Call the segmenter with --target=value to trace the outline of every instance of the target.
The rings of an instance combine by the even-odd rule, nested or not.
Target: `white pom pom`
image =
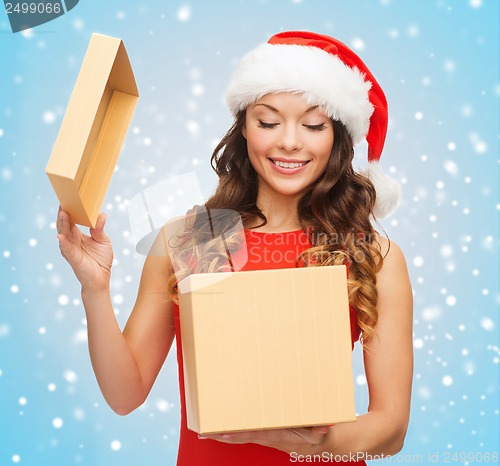
[[[389,176],[384,174],[381,169],[378,162],[370,162],[366,170],[360,170],[360,174],[368,178],[374,186],[376,191],[376,201],[373,213],[376,218],[385,218],[394,212],[399,202],[400,196],[400,186],[398,182]]]

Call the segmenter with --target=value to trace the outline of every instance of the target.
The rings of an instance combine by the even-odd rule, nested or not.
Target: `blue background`
[[[233,66],[242,55],[280,30],[305,29],[333,35],[352,46],[363,58],[383,86],[390,104],[390,129],[382,161],[385,170],[402,183],[403,195],[399,211],[381,223],[391,239],[400,244],[406,255],[414,289],[415,376],[409,431],[399,461],[429,464],[448,455],[498,453],[499,419],[498,392],[499,371],[498,306],[498,102],[500,97],[498,34],[499,1],[493,0],[382,0],[168,1],[82,1],[69,13],[36,29],[12,35],[5,10],[0,11],[0,425],[0,464],[49,465],[174,465],[178,441],[179,405],[175,348],[171,353],[145,405],[127,417],[118,417],[107,406],[98,389],[89,363],[79,285],[59,253],[54,223],[58,204],[44,171],[92,31],[123,38],[132,63],[141,97],[104,205],[116,257],[112,278],[112,296],[119,322],[123,327],[134,302],[144,257],[136,254],[128,223],[127,202],[140,191],[171,176],[195,170],[206,198],[213,192],[216,179],[209,167],[210,152],[232,121],[221,99]],[[367,409],[366,387],[359,348],[354,353],[357,410],[361,413]],[[363,166],[367,146],[360,145],[356,164]]]

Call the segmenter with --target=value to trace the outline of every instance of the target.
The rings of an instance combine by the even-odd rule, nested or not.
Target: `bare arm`
[[[391,247],[377,278],[379,320],[376,329],[378,334],[364,351],[364,360],[369,392],[369,402],[368,413],[358,417],[356,422],[335,425],[318,445],[311,447],[315,453],[327,451],[337,454],[347,454],[351,452],[369,453],[369,455],[394,454],[402,449],[409,419],[411,390],[413,369],[412,325],[413,317],[412,292],[404,256],[400,249],[395,243],[391,242]],[[381,238],[382,252],[387,249],[387,241]]]
[[[147,257],[143,271],[137,301],[122,334],[114,314],[108,290],[98,292],[82,290],[82,298],[86,312],[88,327],[89,350],[94,371],[100,388],[104,397],[112,409],[120,415],[126,415],[142,404],[149,393],[173,342],[175,331],[171,304],[166,293],[167,265],[164,257]]]
[[[90,236],[83,235],[76,226],[72,225],[68,214],[60,211],[58,221],[58,237],[62,254],[69,262],[82,285],[82,299],[87,317],[89,348],[92,364],[99,386],[106,401],[115,412],[122,415],[127,414],[142,404],[149,393],[172,344],[175,334],[171,302],[167,296],[166,285],[172,269],[168,257],[147,257],[143,270],[137,299],[129,319],[122,334],[114,313],[110,297],[109,282],[112,258],[111,244],[104,230],[105,216],[100,216],[95,229],[91,229]]]

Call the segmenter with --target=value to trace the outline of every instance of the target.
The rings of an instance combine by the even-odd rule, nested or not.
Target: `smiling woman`
[[[128,414],[144,402],[173,343],[176,338],[181,406],[181,421],[178,466],[283,466],[305,458],[325,457],[331,463],[360,464],[376,455],[390,455],[402,449],[408,423],[412,373],[412,293],[404,258],[398,246],[377,234],[372,225],[373,217],[386,215],[396,207],[397,193],[392,180],[382,175],[378,165],[387,131],[387,104],[382,89],[361,59],[344,44],[331,37],[305,32],[280,32],[241,60],[225,96],[236,121],[213,152],[211,163],[220,180],[213,196],[185,222],[191,224],[182,240],[187,251],[183,272],[220,270],[226,267],[224,252],[200,248],[196,237],[203,234],[198,213],[227,208],[240,214],[249,255],[242,272],[275,268],[318,267],[340,264],[348,266],[351,345],[361,338],[370,400],[368,413],[358,416],[356,422],[206,435],[202,437],[187,428],[183,354],[177,284],[179,279],[168,256],[146,258],[137,300],[123,333],[119,330],[109,296],[109,284],[113,255],[110,240],[104,232],[105,217],[101,215],[88,237],[72,224],[68,214],[60,211],[57,223],[61,251],[82,284],[82,298],[87,316],[90,354],[99,385],[107,402],[118,414]],[[353,170],[354,144],[367,140],[369,168],[363,175]],[[316,364],[328,364],[328,354]],[[232,238],[227,238],[226,251],[232,247]]]

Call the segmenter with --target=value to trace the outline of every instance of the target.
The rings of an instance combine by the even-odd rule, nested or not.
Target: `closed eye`
[[[272,129],[272,128],[276,127],[279,123],[270,123],[264,122],[260,120],[259,119],[259,124],[258,126],[262,128]]]
[[[316,125],[303,125],[310,130],[315,131],[322,131],[327,128],[326,127],[326,126],[323,122],[322,124]]]

